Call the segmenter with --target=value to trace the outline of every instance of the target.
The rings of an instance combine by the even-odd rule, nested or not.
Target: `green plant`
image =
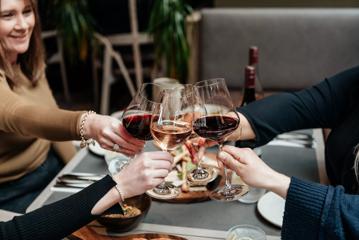
[[[153,37],[154,42],[156,65],[160,67],[163,58],[165,61],[165,67],[167,76],[178,79],[183,82],[186,79],[188,70],[188,61],[190,53],[186,35],[185,26],[186,16],[192,12],[192,8],[182,0],[155,0],[151,13],[148,29],[149,34]]]
[[[68,56],[70,61],[73,62],[79,60],[84,60],[87,58],[90,47],[91,46],[94,32],[94,22],[88,8],[88,2],[85,0],[46,0],[47,14],[55,27],[62,38],[65,55]]]

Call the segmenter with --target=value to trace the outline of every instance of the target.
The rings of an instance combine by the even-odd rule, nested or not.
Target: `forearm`
[[[91,214],[95,215],[99,215],[101,214],[114,205],[119,203],[121,201],[121,197],[123,197],[124,196],[120,196],[118,191],[113,187],[100,199],[92,209],[91,212]]]
[[[89,187],[67,198],[46,206],[22,216],[14,218],[14,220],[4,223],[0,223],[0,239],[39,239],[61,239],[66,236],[95,219],[96,217],[92,211],[101,199],[107,199],[107,203],[114,201],[116,197],[113,188],[116,184],[109,175],[105,177],[105,178],[93,184]],[[97,212],[99,213],[104,210],[105,204],[99,204],[103,207]]]
[[[79,139],[79,126],[80,118],[83,112],[78,112],[63,110],[53,107],[38,106],[29,104],[25,105],[16,106],[10,115],[3,116],[3,130],[7,132],[13,132],[25,136],[32,136],[55,141],[62,141]]]

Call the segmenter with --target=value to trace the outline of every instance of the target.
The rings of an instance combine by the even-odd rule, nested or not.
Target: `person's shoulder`
[[[330,86],[332,90],[343,91],[347,91],[355,89],[356,91],[359,87],[359,80],[358,82],[359,76],[359,65],[355,67],[349,68],[343,71],[339,72],[331,77],[325,80],[326,83]]]
[[[356,67],[349,68],[338,73],[333,76],[332,79],[341,79],[341,81],[349,81],[353,79],[358,79],[359,75],[359,66],[354,66]],[[357,82],[359,81],[354,81]]]

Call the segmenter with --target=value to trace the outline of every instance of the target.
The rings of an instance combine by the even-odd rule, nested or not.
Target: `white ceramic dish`
[[[95,142],[94,146],[93,144],[88,144],[90,145],[88,147],[90,151],[95,154],[100,156],[104,156],[107,150],[103,148],[95,141]]]
[[[283,217],[284,214],[285,200],[276,194],[272,192],[267,192],[269,193],[264,194],[259,200],[257,204],[257,209],[261,216],[269,222],[278,227],[282,227]]]

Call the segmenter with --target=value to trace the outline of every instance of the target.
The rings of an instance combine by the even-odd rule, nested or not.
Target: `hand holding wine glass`
[[[157,85],[150,83],[146,83],[142,84],[139,90],[133,98],[130,103],[124,111],[121,118],[122,122],[122,125],[126,131],[126,133],[130,135],[134,138],[143,141],[147,141],[152,140],[152,136],[150,130],[150,126],[152,115],[153,106],[159,103],[153,102],[150,93]],[[120,158],[114,158],[109,164],[111,165],[110,169],[115,168],[116,172],[121,170],[125,166],[128,164],[128,161]],[[115,148],[112,150],[116,150]]]
[[[185,142],[191,134],[192,130],[193,114],[193,102],[192,98],[193,90],[192,86],[186,85],[172,89],[166,89],[162,91],[162,99],[161,104],[155,106],[152,119],[151,124],[151,133],[156,144],[164,151],[174,150]],[[180,192],[174,192],[174,189],[167,188],[166,184],[162,183],[153,190],[156,194],[163,195],[169,195],[165,198],[175,198]]]
[[[199,82],[195,85],[195,88],[200,100],[199,107],[195,115],[195,121],[193,125],[193,129],[199,136],[216,141],[221,149],[227,137],[239,127],[239,123],[240,121],[238,113],[236,111],[224,79],[218,78],[220,79],[212,79]],[[231,184],[231,179],[225,166],[224,168],[225,185],[211,192],[210,197],[215,200],[222,201],[233,201],[238,199],[247,192],[244,186]]]

